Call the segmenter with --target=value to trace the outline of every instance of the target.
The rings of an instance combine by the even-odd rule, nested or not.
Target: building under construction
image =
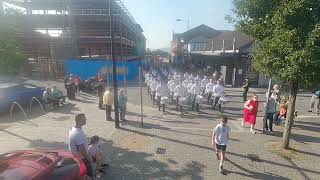
[[[21,43],[23,53],[30,59],[47,59],[53,61],[57,61],[75,59],[86,59],[111,60],[112,53],[117,60],[127,60],[136,59],[144,54],[145,50],[145,39],[142,28],[132,17],[120,0],[0,0],[3,9],[14,6],[21,10],[21,13],[11,14],[7,14],[7,17],[12,19],[17,28],[17,37]]]

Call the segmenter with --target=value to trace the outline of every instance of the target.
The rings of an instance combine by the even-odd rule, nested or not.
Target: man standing
[[[225,153],[229,138],[229,134],[231,130],[231,129],[227,124],[227,117],[223,116],[222,118],[221,116],[221,121],[213,130],[211,145],[213,146],[216,151],[216,155],[218,159],[219,160],[220,160],[219,168],[219,172],[222,173],[223,171],[223,163],[225,159]]]
[[[88,150],[88,146],[86,138],[86,135],[82,128],[86,123],[86,119],[85,114],[81,113],[82,114],[77,114],[75,117],[75,123],[76,123],[69,132],[69,149],[71,153],[75,156],[81,158],[85,165],[86,165],[87,170],[87,174],[90,178],[94,177],[93,163],[92,157],[89,155]]]
[[[274,116],[276,112],[277,105],[277,101],[273,98],[271,97],[271,93],[267,103],[266,108],[266,117],[264,117],[263,122],[264,124],[263,125],[264,129],[263,127],[263,132],[265,132],[265,130],[270,132],[271,134],[273,131],[273,122]],[[269,121],[269,126],[268,123],[268,119]]]
[[[318,115],[320,114],[319,110],[320,112],[320,88],[315,90],[314,89],[310,104],[310,110],[309,108],[308,112],[312,112],[312,109],[314,108],[315,102],[316,104],[316,110]]]
[[[113,89],[111,88],[109,88],[108,91],[105,92],[103,96],[103,105],[105,105],[106,109],[106,120],[108,121],[112,120],[111,116],[111,112],[112,106],[114,102],[114,96]]]
[[[244,88],[243,96],[243,100],[244,102],[247,101],[247,95],[249,88],[249,80],[246,78],[243,84],[243,90]]]
[[[102,80],[100,80],[98,85],[97,88],[97,92],[99,99],[99,108],[102,109],[103,109],[102,105],[103,107],[103,97],[105,90],[105,88]]]

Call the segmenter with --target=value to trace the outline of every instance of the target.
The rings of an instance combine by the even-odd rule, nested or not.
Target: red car
[[[80,180],[85,179],[85,175],[87,171],[86,167],[81,159],[73,156],[70,152],[60,151],[34,151],[29,150],[25,151],[15,151],[7,153],[0,155],[0,179],[3,180]]]

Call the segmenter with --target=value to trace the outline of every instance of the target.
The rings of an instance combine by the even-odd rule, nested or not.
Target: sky
[[[134,18],[141,26],[147,39],[147,48],[156,49],[169,48],[173,32],[178,33],[185,32],[187,29],[187,22],[177,22],[176,19],[190,20],[190,29],[203,24],[207,25],[217,30],[234,30],[233,25],[229,23],[224,19],[225,15],[232,15],[232,0],[122,0],[124,4]]]

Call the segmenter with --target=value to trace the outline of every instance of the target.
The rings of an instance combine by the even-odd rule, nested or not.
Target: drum
[[[188,97],[180,97],[179,100],[179,105],[187,105],[188,103]]]
[[[229,97],[224,96],[220,97],[220,98],[218,102],[220,104],[225,104],[231,101],[231,98]]]
[[[195,102],[197,104],[201,104],[203,100],[203,96],[199,95],[196,95]]]
[[[169,98],[165,96],[161,97],[161,105],[165,105],[168,104],[169,100]]]

